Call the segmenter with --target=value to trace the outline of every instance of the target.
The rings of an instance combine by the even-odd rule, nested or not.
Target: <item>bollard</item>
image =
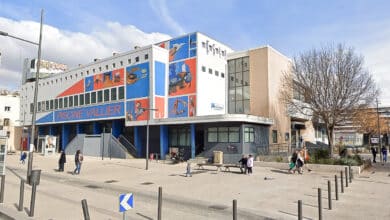
[[[29,216],[32,217],[34,216],[35,199],[36,195],[36,188],[37,184],[34,182],[30,181],[32,185],[31,199],[30,204],[30,209]]]
[[[352,182],[353,174],[352,169],[350,164],[349,167],[349,180],[351,184]]]
[[[298,220],[302,220],[302,200],[298,200]]]
[[[24,194],[24,187],[25,183],[24,179],[21,179],[20,188],[20,193],[19,202],[18,211],[23,211]]]
[[[349,168],[345,167],[345,177],[346,187],[348,187],[348,169]]]
[[[322,201],[321,188],[318,188],[318,206],[319,216],[319,220],[322,220]]]
[[[337,201],[339,199],[338,192],[338,179],[336,174],[335,177],[335,196]]]
[[[233,220],[237,220],[237,200],[233,200]]]
[[[340,180],[341,178],[341,193],[344,193],[344,189],[343,176],[343,171],[340,172],[341,176]]]
[[[87,201],[88,200],[85,199],[81,200],[81,202],[83,211],[84,219],[85,220],[90,220],[90,218],[88,208]]]
[[[162,210],[161,211],[162,207],[162,187],[159,187],[158,196],[158,218],[156,219],[161,220],[162,214],[161,216],[162,212],[161,214]]]
[[[331,183],[329,179],[328,181],[328,206],[329,210],[332,210],[332,206],[331,193]]]
[[[1,187],[0,191],[1,189],[0,196],[0,203],[3,203],[4,199],[4,195],[5,193],[4,189],[5,185],[5,175],[1,175]]]

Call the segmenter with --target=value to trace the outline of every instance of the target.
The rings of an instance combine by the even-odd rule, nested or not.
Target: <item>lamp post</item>
[[[377,122],[378,126],[379,140],[379,149],[378,149],[380,157],[380,161],[382,162],[382,152],[381,154],[382,143],[381,132],[380,128],[379,113],[378,100],[376,97],[377,111]]]
[[[0,31],[0,35],[13,38],[19,40],[39,46],[38,47],[38,55],[37,68],[36,75],[34,92],[33,107],[32,121],[30,138],[32,143],[29,147],[28,161],[27,178],[27,182],[30,183],[31,169],[32,171],[33,153],[34,147],[35,131],[36,119],[37,105],[38,85],[40,68],[41,54],[42,34],[43,20],[43,16],[44,10],[42,9],[41,11],[40,26],[39,43],[34,42],[27,40],[14,36],[2,31]]]
[[[143,108],[141,108],[145,111],[149,111],[148,113],[147,122],[147,128],[146,126],[147,131],[145,132],[147,132],[146,137],[146,165],[145,169],[148,170],[148,162],[149,158],[148,160],[149,152],[149,125],[150,115],[150,111],[156,111],[159,109]]]

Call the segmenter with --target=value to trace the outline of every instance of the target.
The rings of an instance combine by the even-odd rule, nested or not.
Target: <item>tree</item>
[[[326,127],[330,150],[330,154],[333,155],[333,131],[335,126],[351,115],[351,110],[364,108],[372,104],[379,92],[373,79],[371,74],[363,67],[363,57],[356,54],[352,48],[348,48],[340,44],[336,46],[332,45],[318,49],[313,49],[303,53],[293,59],[290,72],[286,72],[283,77],[281,91],[281,99],[288,107],[290,114],[302,114],[306,116],[318,118]]]

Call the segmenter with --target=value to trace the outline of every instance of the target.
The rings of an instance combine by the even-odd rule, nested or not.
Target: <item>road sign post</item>
[[[119,212],[123,212],[123,220],[126,220],[126,211],[130,209],[134,208],[134,198],[132,193],[129,193],[125,194],[121,194],[119,197]]]

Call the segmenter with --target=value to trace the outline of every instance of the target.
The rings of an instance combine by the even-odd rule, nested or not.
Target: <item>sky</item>
[[[95,58],[103,58],[111,56],[113,52],[126,52],[137,46],[142,46],[158,42],[187,33],[199,31],[229,46],[236,51],[244,50],[265,45],[269,45],[291,58],[313,48],[319,48],[325,45],[341,43],[354,48],[356,53],[365,57],[365,66],[373,76],[381,90],[380,105],[390,107],[390,55],[390,2],[375,0],[329,0],[325,1],[303,0],[286,1],[264,0],[211,0],[115,0],[111,1],[95,0],[71,0],[63,1],[41,0],[0,0],[0,30],[16,36],[38,42],[39,32],[40,10],[44,9],[44,22],[42,52],[43,59],[66,64],[70,67],[89,63]],[[32,58],[37,56],[37,46],[0,36],[0,88],[15,90],[20,89],[23,58]]]

